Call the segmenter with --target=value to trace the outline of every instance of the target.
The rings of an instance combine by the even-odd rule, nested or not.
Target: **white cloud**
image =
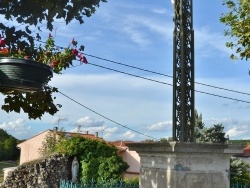
[[[80,125],[80,126],[85,128],[94,127],[103,127],[104,125],[104,121],[102,120],[96,120],[95,118],[88,116],[81,118],[77,120],[76,124],[78,125],[76,126]]]
[[[172,127],[172,121],[164,121],[166,122],[161,122],[151,125],[147,126],[146,129],[150,131],[161,131],[170,130]]]
[[[235,128],[229,129],[226,133],[227,136],[228,134],[230,139],[233,138],[242,137],[240,136],[244,135],[246,130],[242,130],[237,127],[233,127]]]
[[[210,127],[211,126],[215,125],[216,124],[221,124],[225,127],[231,127],[239,124],[239,120],[234,118],[211,118],[211,119],[204,121],[206,122],[205,124]]]
[[[105,130],[105,126],[102,127],[91,127],[87,128],[81,127],[77,127],[73,129],[70,129],[69,132],[77,132],[84,133],[88,132],[88,134],[94,134],[98,133],[100,138],[101,137],[103,136],[103,131]]]
[[[53,125],[58,124],[65,122],[68,122],[69,121],[67,117],[65,116],[54,116],[52,120],[51,119],[51,124],[55,124]]]
[[[129,140],[134,139],[136,135],[135,133],[131,131],[126,131],[128,132],[125,132],[122,136],[124,139]]]
[[[126,16],[122,24],[123,26],[123,30],[130,38],[133,42],[142,47],[146,45],[146,46],[152,44],[155,39],[154,39],[157,35],[163,39],[172,39],[173,34],[173,25],[174,24],[165,22],[144,16],[132,15],[133,14]]]
[[[128,35],[129,35],[130,38],[133,42],[142,47],[145,46],[150,45],[151,43],[149,39],[145,33],[136,29],[134,25],[130,23],[129,25],[125,25],[124,28],[124,32]]]
[[[117,134],[119,129],[117,128],[119,127],[108,127],[110,128],[105,128],[103,131],[104,136],[103,134],[104,139],[112,139],[117,138]]]
[[[19,137],[25,135],[27,135],[29,132],[31,128],[31,126],[26,126],[25,124],[25,120],[23,119],[16,119],[18,120],[7,122],[3,122],[0,126],[0,128],[6,131],[11,135],[15,137]]]
[[[94,134],[98,133],[99,135],[99,137],[103,137],[103,133],[106,128],[105,124],[104,126],[105,121],[101,120],[98,120],[93,117],[87,116],[79,119],[69,127],[75,126],[74,127],[76,128],[71,129],[70,127],[69,131],[70,132],[79,132],[83,133],[88,132],[90,134]]]
[[[169,10],[164,8],[154,8],[150,10],[153,11],[151,12],[158,14],[169,14]]]

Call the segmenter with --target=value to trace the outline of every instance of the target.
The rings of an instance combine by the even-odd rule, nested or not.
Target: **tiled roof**
[[[133,143],[131,142],[135,143],[132,141],[110,141],[112,142],[107,142],[110,144],[115,146],[118,150],[118,152],[122,152],[126,151],[128,147],[125,145],[128,143]]]
[[[105,141],[101,138],[97,136],[99,135],[90,134],[86,133],[88,134],[77,133],[71,132],[63,132],[63,134],[70,136],[72,136],[78,134],[79,134],[85,138],[93,139],[101,141]],[[42,132],[36,135],[35,135],[32,137],[26,140],[25,140],[17,145],[18,147],[22,144],[30,140],[31,139],[36,137],[45,132],[53,132],[54,130],[49,129],[47,130]],[[61,131],[57,131],[57,133],[59,136],[62,132]]]
[[[81,136],[85,138],[93,139],[101,141],[105,141],[103,139],[93,134],[82,134],[80,133]],[[65,132],[63,133],[67,136],[68,135],[73,136],[79,134],[79,133]],[[58,133],[60,133],[59,131]]]
[[[250,155],[250,145],[249,145],[243,149],[243,153],[247,155]]]
[[[126,145],[127,143],[131,143],[134,141],[111,141],[113,142],[108,142],[111,144],[117,147],[128,147]]]

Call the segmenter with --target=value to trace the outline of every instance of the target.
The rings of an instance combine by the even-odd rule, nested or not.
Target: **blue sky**
[[[144,140],[149,138],[141,134],[145,134],[158,139],[170,137],[172,133],[172,87],[168,85],[172,83],[172,78],[142,71],[98,59],[86,55],[90,64],[75,67],[68,70],[61,75],[55,75],[49,84],[59,88],[60,92],[77,101],[80,105],[61,94],[56,94],[56,102],[64,105],[54,117],[45,114],[41,120],[29,120],[26,114],[0,112],[1,117],[0,126],[19,139],[27,139],[38,133],[57,126],[68,131],[75,131],[80,124],[82,131],[99,132],[100,136],[107,140]],[[163,0],[150,1],[142,0],[108,0],[108,3],[102,3],[93,16],[85,19],[85,24],[79,25],[77,21],[66,25],[60,20],[56,21],[55,29],[52,33],[58,45],[67,45],[73,37],[81,44],[85,45],[85,53],[90,55],[172,76],[173,72],[173,9],[171,1]],[[232,52],[224,46],[228,39],[223,33],[225,26],[219,22],[220,15],[227,9],[222,5],[222,1],[193,0],[195,41],[195,81],[201,83],[243,92],[250,93],[249,83],[250,79],[248,73],[249,63],[244,60],[232,61],[228,58]],[[240,102],[196,92],[195,97],[195,107],[199,113],[202,113],[204,123],[208,127],[221,122],[231,139],[250,139],[250,118],[249,114],[250,104],[245,102]],[[196,84],[195,89],[199,91],[250,102],[250,96],[217,89]],[[93,65],[99,65],[138,76],[163,82],[167,84],[158,83],[101,68]],[[141,133],[139,134],[121,126],[126,126]],[[45,31],[43,35],[44,41],[49,32]],[[2,102],[4,96],[0,96]],[[88,107],[91,111],[81,105]],[[94,111],[102,115],[97,115]],[[111,120],[105,119],[104,116]]]

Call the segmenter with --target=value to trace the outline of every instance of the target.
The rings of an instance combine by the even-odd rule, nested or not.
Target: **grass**
[[[4,182],[3,181],[4,175],[3,169],[5,168],[18,166],[18,163],[15,161],[0,161],[0,183]]]

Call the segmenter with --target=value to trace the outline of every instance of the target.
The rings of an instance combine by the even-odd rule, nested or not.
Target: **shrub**
[[[80,175],[83,182],[87,183],[93,179],[99,182],[104,180],[108,180],[112,179],[116,181],[121,180],[123,174],[129,166],[123,160],[117,153],[117,149],[112,145],[110,145],[103,141],[94,140],[85,138],[78,134],[70,138],[66,138],[62,140],[57,144],[56,149],[57,152],[71,156],[76,156],[80,160],[81,170]]]

